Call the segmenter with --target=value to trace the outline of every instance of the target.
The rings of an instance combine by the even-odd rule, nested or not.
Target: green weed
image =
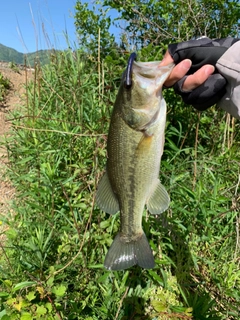
[[[11,87],[11,83],[9,79],[3,76],[3,75],[0,71],[0,102],[3,102],[5,99],[7,94]]]

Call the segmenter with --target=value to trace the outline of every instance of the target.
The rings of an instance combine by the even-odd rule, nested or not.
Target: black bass
[[[107,148],[108,156],[106,168],[106,172],[100,181],[96,195],[96,204],[104,211],[110,214],[120,211],[121,227],[109,250],[105,259],[104,266],[110,270],[122,270],[138,264],[142,268],[150,269],[154,267],[154,257],[142,227],[142,215],[146,204],[150,213],[154,215],[160,214],[168,208],[170,200],[169,195],[159,180],[160,163],[164,145],[164,137],[166,117],[166,103],[162,96],[162,87],[174,65],[159,67],[160,62],[135,62],[135,53],[129,57],[128,67],[124,73],[114,107],[109,130]]]

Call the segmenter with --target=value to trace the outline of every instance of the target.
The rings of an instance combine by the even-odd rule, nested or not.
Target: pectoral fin
[[[118,200],[115,194],[112,189],[108,176],[106,172],[101,179],[98,186],[96,196],[96,203],[99,207],[99,208],[105,212],[110,214],[114,214],[118,212],[119,210],[119,205]]]
[[[147,207],[150,213],[154,215],[160,214],[169,208],[170,198],[165,188],[160,182],[161,181],[157,180],[157,184],[149,198],[148,202],[147,203]]]

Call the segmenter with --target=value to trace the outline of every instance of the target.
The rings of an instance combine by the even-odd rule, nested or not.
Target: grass
[[[5,77],[4,76],[0,71],[0,104],[2,101],[3,103],[6,98],[7,93],[8,93],[11,88],[11,83],[9,79]]]
[[[119,225],[119,215],[111,217],[98,209],[94,203],[95,191],[106,162],[106,140],[112,106],[116,96],[122,65],[106,61],[100,62],[77,51],[73,54],[67,51],[51,56],[51,64],[35,70],[35,81],[28,83],[26,107],[12,113],[12,135],[6,142],[9,158],[8,175],[16,189],[16,196],[12,205],[15,214],[2,218],[2,222],[9,227],[5,232],[6,241],[2,246],[4,253],[0,259],[0,320],[15,319],[82,319],[86,320],[109,319],[239,319],[240,286],[239,259],[239,192],[240,174],[239,169],[239,122],[232,120],[222,112],[213,108],[200,115],[182,104],[170,89],[165,94],[169,109],[165,149],[161,166],[161,180],[168,190],[172,199],[170,209],[158,218],[144,214],[143,225],[155,255],[156,267],[152,270],[146,270],[136,267],[120,272],[108,272],[103,267],[103,260]]]

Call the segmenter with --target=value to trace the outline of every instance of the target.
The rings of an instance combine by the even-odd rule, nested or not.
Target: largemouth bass
[[[135,54],[132,54],[129,59],[128,66],[123,76],[112,114],[108,137],[107,148],[108,156],[105,175],[101,178],[96,195],[96,204],[104,211],[110,214],[120,211],[120,220],[121,224],[120,231],[115,238],[105,258],[104,266],[110,270],[122,270],[138,264],[142,268],[150,269],[154,267],[154,257],[142,227],[142,215],[146,204],[150,213],[154,215],[160,214],[168,208],[170,200],[169,195],[159,180],[160,163],[164,145],[164,136],[166,117],[166,103],[162,96],[162,86],[172,69],[173,65],[159,67],[160,61],[150,62],[134,62]]]

